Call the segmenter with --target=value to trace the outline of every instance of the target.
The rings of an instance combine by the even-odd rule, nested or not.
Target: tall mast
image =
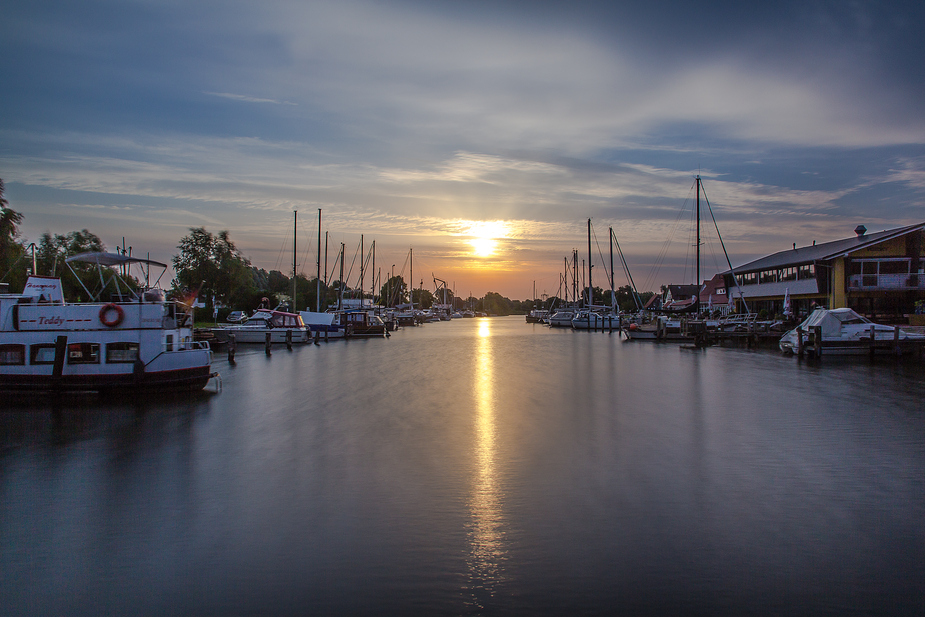
[[[409,286],[410,288],[409,299],[411,307],[412,319],[413,319],[414,304],[413,301],[413,248],[411,248],[409,252]]]
[[[700,185],[701,181],[699,173],[696,178],[696,189],[697,193],[696,198],[696,275],[695,284],[698,289],[698,300],[699,298],[699,287],[701,283],[700,272]]]
[[[297,209],[294,212],[294,223],[293,246],[293,267],[292,290],[292,305],[291,309],[294,313],[296,310],[296,282],[297,264],[296,260],[297,256],[297,242],[296,238],[297,232]]]
[[[588,252],[589,256],[588,261],[588,307],[590,308],[593,304],[592,270],[593,266],[593,260],[591,252],[591,219],[589,218],[587,223],[588,231]]]
[[[365,289],[364,291],[365,280],[364,273],[365,275],[364,266],[365,257],[364,248],[364,237],[361,233],[360,261],[360,283],[359,287],[360,291],[360,308],[362,309],[364,305],[364,301]]]
[[[613,259],[613,240],[612,242],[613,234],[612,227],[609,227],[609,241],[610,263],[610,277],[611,299],[611,306],[612,312],[616,310],[615,293],[614,268]]]
[[[343,308],[344,280],[343,282],[344,261],[345,247],[344,243],[341,243],[340,258],[340,270],[339,293],[339,302],[338,307],[341,311]]]
[[[317,269],[316,282],[316,312],[320,312],[321,302],[321,235],[322,213],[322,209],[318,208],[318,240],[316,265]]]

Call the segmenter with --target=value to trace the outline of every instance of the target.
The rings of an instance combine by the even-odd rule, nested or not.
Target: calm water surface
[[[401,330],[387,340],[352,341],[274,350],[268,358],[260,347],[238,351],[236,367],[215,356],[224,389],[196,397],[131,401],[6,399],[0,417],[0,615],[72,615],[507,614],[511,615],[924,614],[925,608],[925,374],[922,364],[825,359],[819,366],[765,351],[719,348],[691,352],[671,345],[620,341],[616,335],[553,330],[512,317],[460,320]]]

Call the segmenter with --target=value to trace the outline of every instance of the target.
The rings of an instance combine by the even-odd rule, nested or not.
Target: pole
[[[588,263],[588,304],[589,310],[593,303],[592,271],[593,267],[593,259],[591,249],[591,219],[589,218],[587,223],[588,231],[588,252],[589,256]]]
[[[322,213],[322,209],[318,208],[318,241],[316,265],[317,269],[316,280],[316,312],[320,312],[321,302],[321,233]]]
[[[338,309],[341,310],[343,309],[343,303],[344,283],[343,278],[345,245],[341,242],[340,259],[340,271],[339,292],[339,296]]]
[[[292,306],[291,308],[292,312],[296,312],[296,287],[297,279],[296,281],[297,271],[297,242],[296,238],[297,234],[297,209],[294,213],[294,222],[293,245],[293,268],[292,291]]]
[[[698,288],[698,303],[699,301],[699,287],[701,282],[700,273],[700,186],[701,180],[699,175],[696,176],[696,188],[697,192],[696,197],[696,275],[695,284]]]

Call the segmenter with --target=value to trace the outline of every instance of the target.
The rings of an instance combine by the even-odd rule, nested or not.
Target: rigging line
[[[717,232],[717,235],[720,241],[728,266],[729,264],[730,271],[733,277],[733,281],[745,308],[746,312],[749,312],[749,308],[742,292],[737,277],[729,259],[725,246],[720,234],[712,208],[704,190],[704,198],[706,202]]]
[[[591,230],[592,236],[594,240],[595,245],[597,246],[602,265],[609,284],[612,283],[612,277],[611,274],[608,270],[606,260],[605,260],[595,231],[592,223]],[[610,286],[612,290],[612,284]]]
[[[350,268],[345,277],[345,281],[349,281],[354,267],[356,263],[359,252],[359,245],[358,243]],[[355,291],[355,289],[351,289],[351,291]]]
[[[305,249],[302,255],[302,258],[299,264],[304,266],[305,264],[314,265],[315,262],[311,258],[313,252],[312,249],[312,243],[315,239],[316,233],[309,233],[308,236],[309,240]],[[310,232],[316,232],[317,219],[311,218],[312,222]],[[305,274],[305,268],[301,266],[300,273],[304,276]]]
[[[283,254],[291,247],[291,228],[286,225],[283,239],[279,250],[275,264],[275,269],[282,273]],[[287,262],[287,270],[289,264]]]
[[[624,272],[632,288],[634,303],[638,309],[642,309],[642,304],[636,286],[629,269],[624,255],[614,232],[611,230],[611,236],[618,249],[618,253],[620,257]]]
[[[685,201],[678,213],[673,226],[662,247],[644,283],[644,287],[651,288],[654,284],[656,278],[660,269],[663,264],[674,237],[680,225],[681,218],[686,210],[687,205],[687,201]]]

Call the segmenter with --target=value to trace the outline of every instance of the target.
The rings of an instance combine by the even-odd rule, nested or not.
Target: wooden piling
[[[286,334],[286,346],[288,351],[292,351],[292,331],[291,329],[287,329]]]
[[[235,364],[236,342],[236,337],[234,333],[230,334],[227,347],[228,359],[229,364]]]
[[[272,352],[271,351],[271,333],[267,332],[265,336],[265,355],[270,356]]]
[[[796,327],[797,339],[797,353],[798,357],[802,358],[804,354],[803,330],[801,326]]]

